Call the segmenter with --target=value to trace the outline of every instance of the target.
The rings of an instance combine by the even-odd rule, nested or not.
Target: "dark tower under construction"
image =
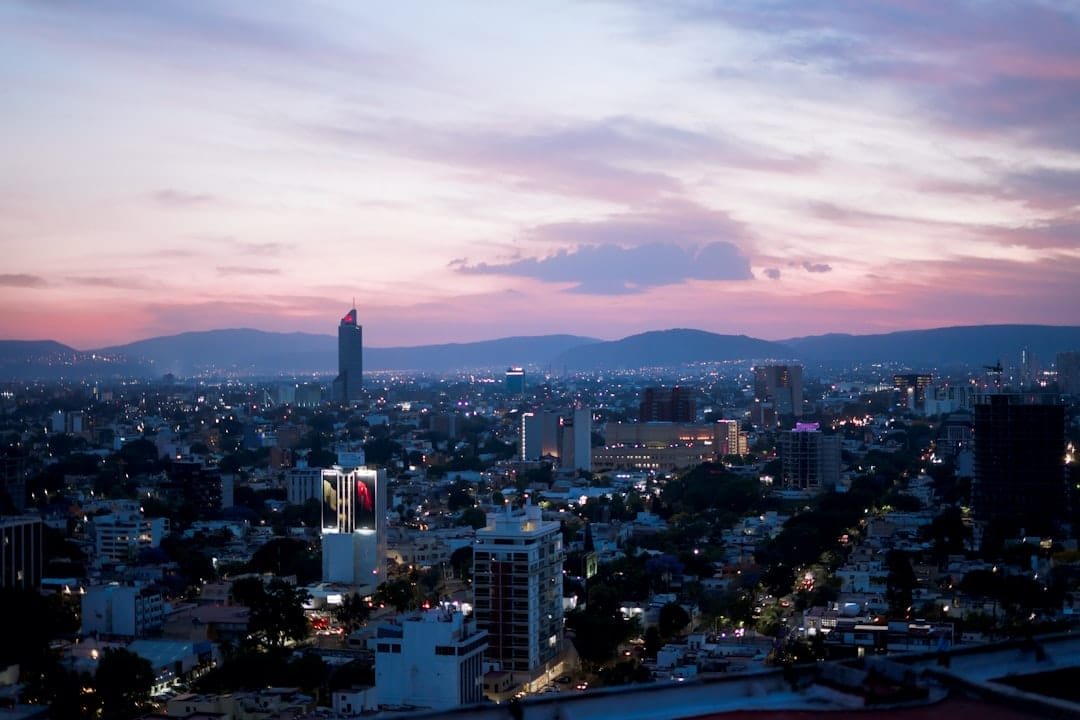
[[[362,338],[362,328],[357,321],[358,313],[354,306],[341,320],[338,330],[338,374],[332,384],[332,398],[335,403],[348,404],[359,402],[362,396],[363,347]]]

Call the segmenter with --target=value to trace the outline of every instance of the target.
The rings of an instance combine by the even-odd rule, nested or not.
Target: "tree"
[[[95,677],[95,684],[102,710],[102,717],[108,720],[125,720],[139,716],[148,710],[151,688],[155,678],[153,669],[149,661],[123,648],[108,648],[99,662]]]
[[[463,546],[453,551],[450,557],[450,564],[456,577],[466,580],[471,579],[472,575],[473,559],[473,550],[472,546]]]
[[[897,616],[903,616],[908,613],[912,604],[913,592],[916,582],[916,577],[907,554],[899,550],[891,550],[886,554],[885,563],[888,572],[886,583],[886,598],[889,604],[890,612]]]
[[[310,626],[305,615],[303,605],[311,598],[306,590],[279,579],[275,579],[264,585],[258,578],[245,578],[235,582],[231,590],[233,599],[249,608],[248,629],[249,637],[266,648],[282,648],[290,641],[298,642],[306,638],[310,632]]]
[[[335,618],[344,628],[347,635],[364,625],[371,613],[372,609],[368,601],[356,593],[349,593],[343,596],[341,603],[333,612]]]
[[[406,578],[398,578],[383,583],[379,585],[374,596],[374,603],[381,605],[389,605],[400,613],[410,609],[416,609],[419,605],[416,583]]]
[[[661,607],[659,615],[659,630],[661,635],[666,638],[670,638],[676,635],[690,623],[691,619],[689,615],[683,607],[677,603],[670,602]]]
[[[469,506],[463,510],[460,517],[457,521],[457,525],[470,526],[474,529],[479,529],[485,526],[487,522],[487,516],[483,509]]]

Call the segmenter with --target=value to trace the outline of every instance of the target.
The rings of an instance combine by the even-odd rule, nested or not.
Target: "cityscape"
[[[11,2],[0,5],[4,134],[0,146],[0,720],[346,720],[362,718],[741,720],[752,718],[1080,718],[1080,134],[1080,7],[1046,0],[981,3],[634,0],[359,4],[346,2]]]

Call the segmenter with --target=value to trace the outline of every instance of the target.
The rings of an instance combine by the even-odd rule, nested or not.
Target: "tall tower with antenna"
[[[348,404],[359,402],[362,398],[363,350],[362,333],[362,326],[357,323],[358,314],[355,304],[340,321],[338,331],[338,374],[332,384],[332,398],[335,403]]]

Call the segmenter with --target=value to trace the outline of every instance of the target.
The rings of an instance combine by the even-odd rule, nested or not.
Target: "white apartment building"
[[[160,629],[164,621],[163,597],[159,592],[146,587],[114,584],[90,586],[81,600],[82,634],[94,633],[132,637],[139,637],[151,630]]]
[[[415,613],[377,627],[375,637],[369,640],[369,649],[375,651],[375,685],[378,704],[383,707],[410,706],[437,709],[446,709],[479,703],[483,700],[483,654],[488,645],[488,633],[477,629],[475,621],[448,605]]]
[[[109,515],[94,517],[90,524],[92,530],[97,558],[119,562],[134,560],[141,549],[159,547],[161,540],[170,533],[170,522],[168,518],[148,518],[136,513],[118,513]]]
[[[497,661],[503,670],[513,673],[518,680],[531,679],[561,654],[563,639],[563,585],[562,576],[564,553],[559,522],[542,520],[540,507],[527,505],[522,513],[512,513],[508,505],[505,512],[489,513],[486,527],[478,530],[474,547],[474,603],[477,626],[489,634],[488,660]]]
[[[287,502],[294,505],[303,505],[307,500],[312,499],[321,501],[323,496],[322,476],[323,472],[321,468],[313,467],[298,467],[290,469],[287,478]]]

